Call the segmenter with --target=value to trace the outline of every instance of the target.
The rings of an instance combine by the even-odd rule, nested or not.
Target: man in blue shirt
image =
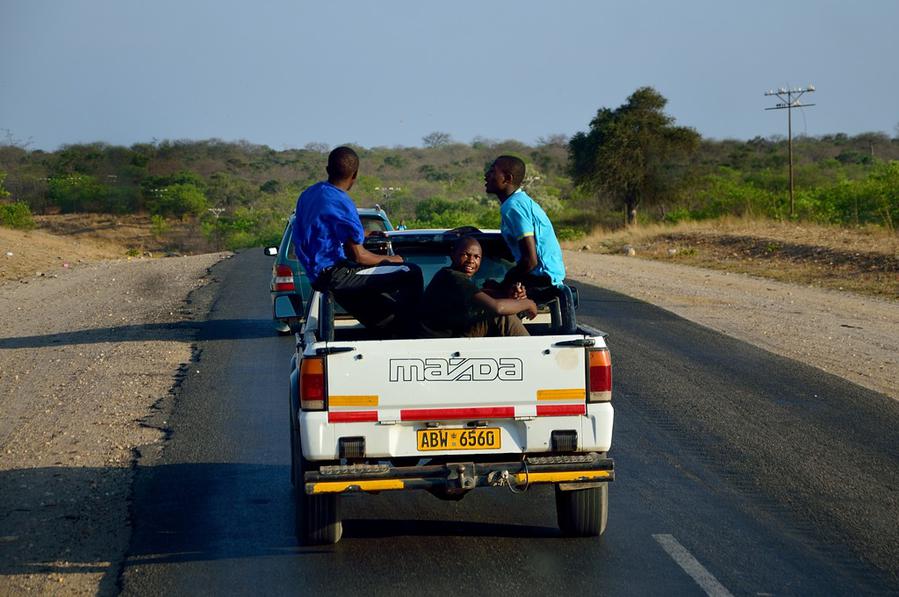
[[[391,336],[410,334],[416,323],[410,319],[416,313],[423,289],[422,273],[418,265],[405,263],[399,255],[386,256],[373,253],[363,247],[364,231],[355,205],[348,193],[358,177],[359,157],[350,147],[338,147],[329,154],[327,169],[328,179],[310,186],[298,197],[292,234],[297,256],[315,291],[330,291],[339,304],[368,328],[380,330]]]
[[[501,232],[517,264],[507,274],[503,282],[504,288],[520,282],[534,299],[540,302],[552,294],[552,288],[560,286],[565,278],[565,270],[560,247],[551,222],[541,207],[520,188],[525,176],[525,163],[515,156],[502,155],[497,158],[485,174],[485,188],[487,193],[496,195],[501,203]]]

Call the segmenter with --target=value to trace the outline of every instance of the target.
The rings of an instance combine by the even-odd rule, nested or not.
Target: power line
[[[810,84],[805,88],[781,88],[777,90],[770,90],[763,95],[768,96],[776,96],[782,101],[773,107],[766,108],[765,110],[773,110],[786,109],[788,113],[788,141],[789,163],[789,182],[790,216],[795,216],[794,187],[793,164],[792,131],[792,120],[791,116],[793,108],[811,107],[816,104],[806,104],[800,103],[800,99],[804,94],[813,92],[816,90],[814,85]]]

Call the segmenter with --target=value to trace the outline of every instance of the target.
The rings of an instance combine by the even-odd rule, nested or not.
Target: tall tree
[[[576,184],[594,192],[605,192],[625,204],[628,225],[636,223],[637,206],[642,202],[660,199],[662,193],[674,191],[684,163],[681,159],[693,153],[699,145],[700,136],[693,128],[674,126],[674,118],[662,112],[668,101],[652,87],[643,87],[636,90],[623,105],[615,109],[601,108],[591,122],[589,131],[576,133],[569,142],[569,168]]]
[[[448,145],[452,143],[451,135],[448,133],[438,131],[434,131],[423,137],[422,140],[425,147],[430,148],[439,148]]]
[[[0,171],[0,199],[10,196],[9,192],[5,190],[4,186],[4,182],[7,175],[4,171]]]

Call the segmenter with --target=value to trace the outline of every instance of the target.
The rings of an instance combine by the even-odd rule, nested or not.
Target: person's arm
[[[521,257],[519,261],[509,270],[504,278],[502,285],[504,288],[508,288],[512,280],[519,280],[538,267],[539,263],[537,257],[535,236],[529,235],[519,239],[519,246]]]
[[[511,281],[521,279],[539,266],[535,236],[536,232],[534,219],[527,201],[510,200],[501,207],[501,229],[504,237],[510,245],[510,249],[513,254],[517,253],[517,263],[508,271],[502,285],[507,288]],[[512,246],[513,238],[516,245]]]
[[[526,290],[521,282],[511,282],[506,287],[492,279],[488,279],[480,290],[495,299],[509,298],[512,299],[523,299],[528,298]]]
[[[525,312],[528,319],[534,319],[538,314],[536,305],[533,300],[529,299],[493,298],[483,291],[474,294],[474,301],[494,313],[501,315],[510,315]]]
[[[398,255],[387,256],[373,253],[364,248],[364,246],[351,241],[344,242],[344,250],[347,258],[361,265],[371,266],[386,263],[403,263],[403,257]]]
[[[519,247],[521,254],[521,258],[514,267],[521,275],[525,275],[537,268],[539,264],[537,256],[535,237],[532,235],[528,235],[519,240]]]

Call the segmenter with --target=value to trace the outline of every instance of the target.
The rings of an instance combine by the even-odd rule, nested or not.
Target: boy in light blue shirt
[[[525,163],[515,156],[502,155],[497,158],[485,174],[485,191],[497,196],[501,203],[501,232],[517,264],[507,274],[503,282],[504,287],[519,283],[539,301],[549,288],[560,286],[565,278],[565,270],[560,247],[551,222],[541,207],[520,188],[525,175]]]

